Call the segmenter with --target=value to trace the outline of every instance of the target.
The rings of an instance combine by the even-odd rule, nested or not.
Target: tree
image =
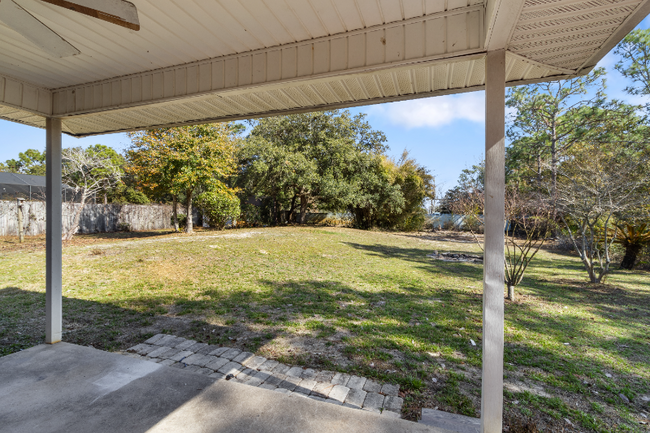
[[[618,231],[615,227],[616,215],[623,214],[647,202],[647,195],[639,193],[646,189],[650,180],[647,168],[650,163],[650,152],[648,146],[632,142],[600,143],[589,142],[574,146],[570,156],[558,167],[558,177],[556,203],[559,216],[587,272],[592,283],[599,283],[611,272],[611,246],[618,236]]]
[[[483,159],[478,164],[472,165],[472,167],[463,169],[457,181],[457,185],[447,191],[441,202],[440,209],[442,213],[455,213],[454,209],[465,209],[464,205],[470,202],[479,205],[478,201],[472,199],[477,194],[483,194],[484,189],[485,167],[485,160]],[[480,209],[476,209],[477,214],[482,214],[483,210],[482,203]]]
[[[621,58],[615,67],[623,76],[632,80],[636,85],[626,87],[627,92],[634,95],[650,95],[650,30],[634,30],[627,35],[615,50],[615,54],[619,55]]]
[[[290,219],[299,208],[298,222],[303,223],[309,206],[324,210],[344,210],[352,201],[350,180],[363,165],[363,155],[380,154],[385,150],[385,137],[383,133],[373,130],[365,120],[365,115],[352,116],[349,111],[331,111],[274,117],[251,122],[252,128],[242,155],[242,170],[239,184],[256,197],[268,197],[272,202],[274,222],[279,222],[280,210],[288,207]]]
[[[4,164],[0,162],[0,171],[5,171],[15,173],[27,174],[32,175],[45,176],[46,167],[45,162],[46,153],[33,149],[29,149],[24,152],[19,153],[18,159],[7,160]]]
[[[615,225],[618,231],[616,242],[622,245],[625,249],[625,253],[620,265],[622,269],[632,270],[635,265],[639,254],[645,246],[650,245],[650,223],[646,222],[637,222],[633,223],[627,222],[619,222]]]
[[[207,191],[200,194],[197,198],[197,204],[201,209],[204,215],[207,216],[208,222],[211,227],[215,227],[222,230],[224,229],[229,220],[234,222],[238,218],[241,213],[239,198],[233,192],[227,191],[223,192]]]
[[[551,229],[554,223],[552,210],[538,193],[532,192],[521,193],[517,187],[511,185],[506,188],[505,201],[505,244],[504,281],[507,288],[507,296],[510,301],[515,301],[515,289],[521,282],[529,265],[551,234]],[[454,213],[461,215],[475,224],[466,224],[470,229],[479,247],[483,250],[483,244],[476,235],[474,225],[482,226],[484,222],[482,216],[485,203],[484,191],[473,190],[467,192],[454,201],[451,208]]]
[[[399,185],[394,183],[392,174],[393,165],[385,156],[375,155],[368,155],[360,158],[359,165],[360,169],[352,178],[349,185],[351,190],[348,208],[354,217],[354,225],[359,228],[368,229],[376,226],[385,227],[387,223],[386,216],[402,213],[405,205],[405,200]]]
[[[62,178],[64,182],[75,190],[75,196],[79,197],[80,203],[74,215],[73,224],[64,236],[64,240],[70,240],[79,229],[80,216],[87,199],[99,192],[116,185],[122,174],[121,166],[115,164],[115,160],[101,147],[92,147],[85,149],[77,147],[62,150]]]
[[[575,143],[580,142],[591,129],[596,117],[591,115],[593,110],[605,103],[604,89],[605,85],[604,77],[605,71],[600,67],[585,76],[567,80],[549,82],[513,88],[508,91],[506,105],[516,111],[507,132],[508,137],[511,141],[510,157],[517,152],[525,155],[529,163],[524,165],[527,169],[531,168],[530,159],[534,160],[536,187],[541,189],[544,168],[548,168],[550,172],[551,193],[554,197],[557,181],[557,171],[562,157]]]
[[[87,152],[94,154],[97,158],[103,158],[111,161],[111,166],[116,167],[119,172],[119,178],[115,184],[108,180],[106,180],[104,186],[98,191],[103,197],[103,203],[107,204],[109,195],[112,191],[114,187],[118,187],[121,185],[124,173],[125,158],[114,150],[113,148],[99,144],[95,144],[87,148]]]
[[[419,230],[424,224],[426,211],[424,207],[424,199],[435,197],[435,179],[425,167],[418,164],[416,160],[410,157],[408,151],[404,150],[399,160],[388,159],[386,163],[389,170],[391,184],[398,187],[404,200],[400,211],[392,210],[378,216],[378,225],[387,228],[394,228],[406,231]]]
[[[132,146],[127,152],[128,161],[127,172],[137,178],[141,185],[155,195],[171,194],[173,198],[175,224],[177,229],[176,201],[181,192],[185,195],[187,216],[186,233],[193,233],[192,202],[194,193],[201,188],[209,191],[224,192],[231,191],[225,181],[236,171],[237,163],[235,156],[236,144],[236,131],[231,125],[223,123],[168,128],[131,133]]]

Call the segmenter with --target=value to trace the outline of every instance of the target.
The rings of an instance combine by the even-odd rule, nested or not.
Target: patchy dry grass
[[[335,228],[286,228],[201,232],[194,235],[150,233],[81,236],[64,248],[64,340],[108,350],[122,350],[161,330],[205,342],[241,347],[286,362],[345,371],[400,383],[406,395],[405,415],[414,420],[423,405],[478,417],[480,406],[482,265],[436,261],[426,257],[432,250],[476,253],[480,250],[467,238],[447,233],[428,236],[391,234]],[[517,303],[506,303],[506,377],[505,406],[507,423],[524,425],[531,420],[543,431],[598,431],[645,431],[649,407],[643,396],[650,396],[650,275],[642,272],[617,272],[605,285],[588,285],[578,259],[551,251],[542,251],[523,282]],[[44,276],[45,256],[41,238],[20,247],[10,238],[0,239],[0,354],[4,355],[43,342]]]

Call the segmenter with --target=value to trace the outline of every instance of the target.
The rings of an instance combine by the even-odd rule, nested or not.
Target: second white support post
[[[485,102],[486,106],[485,181],[485,225],[483,315],[481,420],[483,433],[502,433],[503,397],[504,306],[504,300],[505,192],[505,77],[506,55],[504,50],[488,52],[486,60],[486,87]]]
[[[62,187],[62,135],[61,119],[49,117],[46,121],[46,343],[52,344],[61,341],[62,335],[62,199],[61,195]]]

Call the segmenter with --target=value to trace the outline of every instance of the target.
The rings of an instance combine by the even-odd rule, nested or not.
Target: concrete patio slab
[[[481,423],[480,419],[446,412],[433,409],[428,409],[426,408],[422,410],[422,416],[419,422],[423,424],[435,426],[442,428],[452,429],[459,433],[480,433],[481,427]]]
[[[285,394],[201,375],[151,362],[65,343],[40,345],[0,359],[0,432],[64,432],[68,433],[87,432],[102,433],[125,432],[226,433],[357,432],[395,433],[400,432],[447,433],[451,431],[373,413],[321,402],[308,398]]]

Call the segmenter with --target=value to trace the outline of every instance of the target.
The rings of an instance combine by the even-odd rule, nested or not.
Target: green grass
[[[400,384],[405,392],[405,415],[413,419],[423,405],[478,417],[480,404],[482,302],[481,265],[435,261],[425,256],[433,251],[480,252],[473,243],[448,242],[417,236],[328,228],[269,228],[183,235],[114,239],[110,235],[79,237],[77,243],[64,247],[64,340],[108,350],[122,350],[158,332],[168,332],[209,343],[241,347],[286,362],[350,372]],[[650,409],[639,397],[650,394],[650,275],[642,272],[617,272],[603,285],[588,285],[579,261],[571,256],[542,250],[518,290],[518,303],[506,303],[505,340],[506,419],[534,419],[544,432],[563,428],[567,419],[585,431],[642,431],[640,412]],[[44,250],[32,243],[29,248],[11,248],[0,252],[0,355],[9,354],[44,341]],[[624,403],[619,394],[625,395],[632,403]]]

